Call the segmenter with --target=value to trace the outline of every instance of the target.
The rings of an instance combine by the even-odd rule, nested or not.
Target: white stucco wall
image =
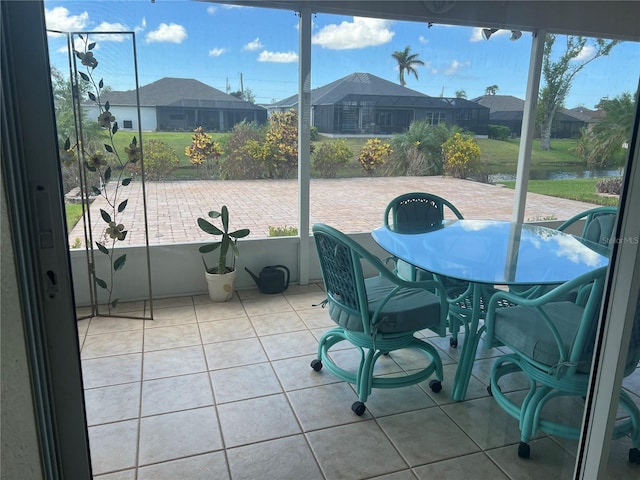
[[[120,130],[125,131],[138,131],[138,119],[137,108],[133,106],[110,106],[110,112],[115,116]],[[157,131],[157,119],[155,107],[149,106],[140,106],[140,114],[142,127],[142,131]],[[89,119],[97,119],[99,115],[99,110],[97,106],[85,106],[84,109]],[[132,123],[132,128],[124,128],[124,120],[130,120]]]
[[[204,269],[198,248],[200,243],[158,245],[150,247],[150,256],[153,298],[159,298],[207,293],[207,285],[204,274]],[[289,268],[291,273],[290,284],[298,284],[298,259],[299,237],[275,237],[269,238],[239,241],[238,246],[241,253],[236,266],[237,271],[236,286],[238,290],[255,288],[255,284],[250,275],[244,270],[245,266],[257,274],[267,265],[283,264]],[[148,288],[145,247],[129,247],[118,250],[127,254],[126,265],[122,271],[117,273],[117,297],[120,302],[139,300],[148,298]],[[86,257],[85,250],[71,250],[70,254],[75,298],[77,305],[84,306],[90,303]],[[349,236],[381,258],[385,258],[389,255],[376,245],[369,232]],[[311,281],[321,281],[321,273],[314,246],[312,246],[309,272]],[[97,273],[106,269],[107,256],[98,253],[95,257]],[[99,289],[99,294],[104,294],[105,290]]]

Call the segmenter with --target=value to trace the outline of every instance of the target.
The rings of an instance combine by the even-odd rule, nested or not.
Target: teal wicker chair
[[[385,226],[396,232],[405,234],[424,233],[441,227],[445,217],[445,212],[449,211],[452,216],[458,219],[463,219],[461,212],[449,201],[439,196],[423,192],[411,192],[399,196],[393,199],[387,206],[384,213]],[[473,301],[471,294],[472,289],[468,282],[441,276],[437,276],[444,286],[450,301],[449,318],[450,346],[454,348],[458,347],[458,335],[462,325],[467,330]],[[409,280],[420,280],[432,278],[434,274],[422,270],[399,259],[395,259],[395,272],[402,278]],[[480,304],[485,305],[484,299]]]
[[[435,374],[429,385],[433,392],[441,391],[443,377],[442,362],[434,346],[414,336],[415,332],[429,328],[443,337],[446,331],[447,304],[442,285],[434,280],[411,282],[399,278],[386,268],[382,261],[342,233],[328,225],[317,224],[312,227],[327,297],[329,315],[337,325],[322,336],[319,342],[317,359],[312,361],[311,366],[316,372],[325,367],[340,379],[355,385],[359,400],[351,406],[353,412],[360,416],[366,411],[365,403],[373,388],[396,388],[419,383]],[[416,349],[426,354],[425,365],[420,371],[401,376],[374,377],[375,364],[379,357],[401,349]],[[344,369],[333,361],[330,355],[330,348],[342,341],[347,341],[359,350],[361,358],[356,371]],[[379,275],[365,279],[363,269],[372,267]]]
[[[610,246],[617,213],[617,207],[597,207],[585,211],[578,214],[566,221],[557,228],[557,230],[564,231],[572,225],[579,221],[584,220],[584,226],[581,234],[577,236],[590,241],[601,245]]]
[[[550,420],[543,409],[548,401],[559,396],[586,396],[597,327],[607,267],[602,267],[559,286],[537,298],[524,298],[505,292],[494,294],[489,302],[485,325],[487,347],[506,345],[513,351],[501,357],[495,362],[491,372],[489,391],[502,409],[518,420],[521,434],[518,456],[529,459],[530,451],[529,440],[539,430],[550,434],[576,439],[580,433],[579,427]],[[640,412],[631,397],[623,389],[620,399],[620,406],[630,415],[617,421],[614,431],[614,439],[629,434],[633,443],[629,453],[629,461],[640,464]],[[514,372],[524,372],[530,383],[529,391],[520,405],[501,392],[499,384],[501,378]],[[632,373],[640,358],[640,315],[637,311],[625,373],[625,377]],[[514,306],[497,308],[499,301],[510,301]],[[575,291],[578,295],[566,295]]]

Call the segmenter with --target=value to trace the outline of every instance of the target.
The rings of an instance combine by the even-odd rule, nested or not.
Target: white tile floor
[[[312,306],[325,298],[320,286],[290,287],[285,295],[262,295],[255,291],[241,291],[233,302],[213,305],[206,296],[154,300],[154,321],[103,317],[78,321],[94,479],[106,480],[163,479],[254,479],[267,480],[362,479],[411,480],[432,478],[477,479],[571,478],[577,442],[541,435],[531,442],[532,456],[528,461],[517,458],[518,423],[502,411],[485,391],[492,360],[503,352],[480,347],[466,401],[454,403],[448,395],[459,352],[449,347],[447,338],[428,337],[439,348],[445,367],[444,391],[434,395],[425,383],[395,390],[374,390],[363,417],[354,416],[349,407],[357,398],[351,386],[336,379],[329,371],[314,372],[309,365],[315,355],[319,336],[332,325],[326,310]],[[640,467],[627,464],[629,438],[615,440],[610,463],[610,478],[628,479],[640,476]],[[379,374],[397,374],[417,368],[418,357],[399,351],[381,359]],[[624,381],[640,405],[640,371]],[[568,411],[580,418],[579,404],[573,400],[557,407],[559,416]],[[356,350],[344,348],[333,356],[344,365],[353,360]],[[516,378],[502,389],[522,396],[523,383]],[[141,314],[144,304],[119,305],[119,310]]]

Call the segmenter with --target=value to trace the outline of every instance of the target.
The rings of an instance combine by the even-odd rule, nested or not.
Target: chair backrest
[[[464,218],[455,206],[445,199],[436,195],[422,192],[411,192],[399,196],[395,198],[387,205],[384,215],[384,221],[386,226],[399,233],[416,233],[425,232],[440,227],[444,219],[445,213],[445,209],[449,209],[458,219]]]
[[[348,315],[358,317],[362,320],[363,327],[365,334],[370,334],[370,329],[368,303],[361,260],[365,259],[379,268],[385,268],[379,260],[358,244],[339,231],[325,224],[314,224],[313,233],[318,255],[323,279],[330,307],[332,302]]]
[[[609,246],[611,244],[613,231],[615,224],[617,212],[617,207],[597,207],[580,213],[571,218],[558,227],[558,230],[564,231],[572,225],[579,221],[584,220],[584,226],[580,237],[598,244]]]

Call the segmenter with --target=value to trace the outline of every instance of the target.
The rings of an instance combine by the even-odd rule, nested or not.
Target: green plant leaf
[[[69,150],[70,148],[70,139],[71,138],[67,137],[64,144],[64,148],[65,150]]]
[[[209,234],[216,235],[223,235],[224,231],[223,233],[219,228],[202,218],[198,218],[197,222],[199,227],[205,232]]]
[[[99,85],[98,85],[101,90],[104,86],[104,83],[102,78],[99,82]]]
[[[110,223],[112,221],[111,217],[108,212],[107,213],[104,209],[100,209],[100,212],[103,219],[106,223]]]
[[[105,172],[104,175],[105,179],[105,183],[106,183],[110,180],[112,172],[111,167],[108,167]]]
[[[128,186],[131,183],[132,179],[130,178],[124,178],[121,183],[123,187],[124,186]]]
[[[104,147],[107,152],[113,153],[113,151],[114,151],[112,146],[108,144],[104,144]]]
[[[97,277],[95,277],[95,280],[98,286],[104,289],[107,289],[107,283],[103,280]]]
[[[119,204],[117,209],[119,213],[120,213],[125,210],[126,207],[128,203],[128,199],[125,200]]]
[[[111,307],[114,308],[116,307],[119,301],[119,299],[114,299],[111,303]]]
[[[208,253],[214,251],[221,246],[221,242],[217,242],[219,243],[210,243],[199,247],[199,252],[202,253]]]
[[[89,82],[90,80],[89,76],[86,74],[82,72],[78,72],[82,79],[85,81]]]
[[[243,238],[249,235],[251,230],[247,229],[240,229],[234,232],[230,233],[229,232],[229,236],[236,239]]]
[[[125,265],[126,261],[126,254],[123,254],[123,255],[119,257],[114,261],[113,265],[114,271],[118,271],[119,270]]]
[[[122,233],[122,237],[121,241],[124,241],[125,240],[128,233],[128,231],[122,231],[124,232],[120,232]]]
[[[99,251],[103,253],[108,255],[109,253],[108,249],[102,244],[96,241],[95,243],[98,248]]]
[[[95,49],[96,44],[97,43],[93,42],[91,43],[87,46],[87,50],[89,50],[89,51],[93,49],[94,47]]]
[[[90,165],[86,159],[84,162],[84,164],[85,168],[91,172],[96,172],[96,168]]]
[[[105,111],[109,111],[110,107],[110,105],[109,101],[107,101],[104,106],[105,110]]]
[[[222,208],[221,216],[222,218],[222,223],[224,231],[225,232],[229,231],[228,230],[229,218],[229,214],[228,209],[225,204]]]
[[[131,143],[132,143],[133,146],[137,146],[137,138],[134,136]]]
[[[112,134],[115,134],[118,130],[118,123],[116,122],[115,121],[112,127]]]
[[[212,218],[217,218],[221,216],[221,213],[216,211],[209,211],[208,214],[209,217]]]
[[[99,195],[101,193],[100,189],[94,186],[92,186],[91,189],[92,193],[96,195]]]
[[[88,92],[87,94],[90,100],[95,101],[96,101],[96,97],[92,92]]]

